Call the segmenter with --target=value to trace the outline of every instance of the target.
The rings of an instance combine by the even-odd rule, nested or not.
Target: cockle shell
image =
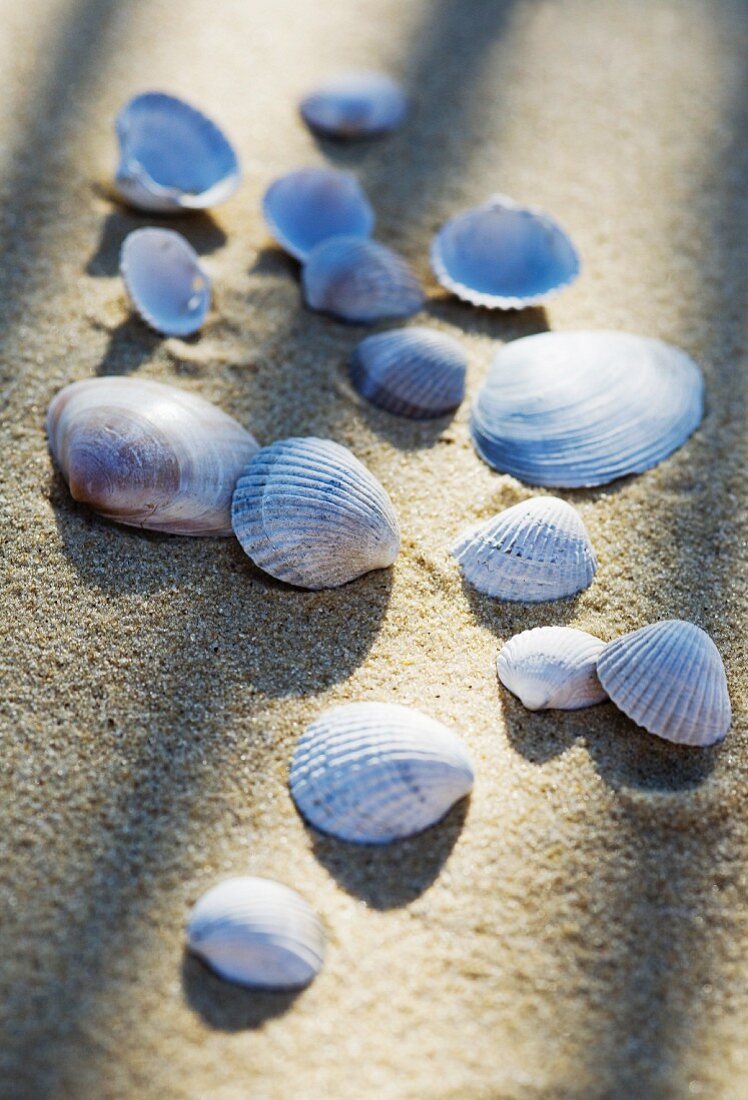
[[[176,534],[231,536],[230,499],[239,474],[259,448],[257,442],[239,423],[215,406],[192,393],[145,379],[103,377],[76,382],[62,389],[51,401],[45,422],[51,451],[69,486],[72,497],[110,519],[129,525]]]
[[[607,645],[598,659],[598,675],[602,685],[612,700],[628,717],[651,733],[670,741],[691,746],[707,746],[723,740],[730,728],[731,710],[724,667],[719,652],[710,637],[694,624],[679,620],[664,620],[624,635]]]
[[[281,246],[299,260],[304,261],[315,246],[328,239],[340,236],[367,238],[372,234],[375,220],[374,213],[357,179],[351,174],[328,168],[309,167],[292,172],[274,181],[263,196],[263,214],[270,231]]]
[[[549,709],[571,710],[590,706],[603,701],[607,696],[598,679],[596,671],[597,658],[605,647],[605,643],[592,635],[580,630],[568,627],[541,627],[522,632],[512,637],[502,648],[498,655],[497,666],[499,681],[530,710]]]
[[[168,336],[185,336],[196,332],[203,323],[210,307],[211,291],[210,280],[189,242],[176,231],[152,227],[146,227],[134,231],[126,237],[121,250],[120,270],[132,304],[145,322],[158,332]]]
[[[405,317],[417,312],[423,305],[425,298],[419,281],[404,260],[393,251],[376,242],[353,237],[336,237],[321,243],[309,255],[302,274],[302,284],[305,301],[310,308],[331,314],[346,321],[366,323],[389,317]]]
[[[509,601],[539,602],[571,596],[591,585],[597,566],[596,557],[582,519],[573,507],[558,498],[546,496],[526,500],[471,528],[461,535],[452,549],[467,581],[483,594]]]
[[[561,227],[546,213],[538,208],[521,206],[506,196],[497,194],[483,204],[460,213],[446,222],[433,239],[431,250],[432,267],[439,282],[459,297],[476,305],[489,308],[518,309],[544,302],[574,281],[580,271],[580,261],[573,243]]]
[[[249,987],[279,990],[293,990],[306,986],[320,971],[324,958],[325,934],[317,914],[297,892],[276,881],[255,877],[234,877],[226,880],[209,890],[197,901],[190,915],[187,932],[188,948],[224,979]]]
[[[474,779],[473,768],[463,743],[442,724],[411,707],[362,701],[329,709],[307,728],[296,746],[290,770],[290,791],[301,814],[314,827],[343,840],[361,843],[382,844],[418,833],[441,819],[453,805],[471,791]]]
[[[353,385],[369,401],[393,414],[418,419],[439,417],[455,409],[464,398],[467,357],[461,345],[451,337],[427,328],[414,327],[376,334],[365,338],[354,350],[349,362],[349,372]]]
[[[391,131],[401,124],[407,112],[407,99],[401,87],[388,75],[376,72],[361,71],[341,74],[327,80],[307,95],[300,104],[300,113],[310,129],[324,136],[346,139],[365,138]]]
[[[151,212],[171,213],[214,206],[230,197],[239,185],[240,170],[236,153],[220,129],[202,113],[179,98],[162,93],[152,92],[136,96],[122,109],[115,122],[120,151],[120,159],[115,178],[115,186],[120,196],[135,208]]]
[[[649,469],[681,446],[700,422],[703,411],[703,380],[699,368],[683,351],[657,340],[618,332],[548,332],[516,340],[500,348],[472,409],[472,434],[477,451],[489,465],[533,485],[572,487],[599,485],[625,475]]]
[[[233,498],[232,517],[234,531],[248,556],[264,571],[287,583],[313,590],[340,586],[371,570],[391,566],[401,545],[397,519],[388,494],[364,465],[346,448],[331,441],[311,437],[286,439],[275,443],[256,454],[239,479]]]

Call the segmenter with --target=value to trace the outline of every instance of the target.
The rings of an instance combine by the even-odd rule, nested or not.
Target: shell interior
[[[344,139],[367,137],[393,130],[402,123],[407,113],[407,99],[400,85],[387,75],[376,72],[361,71],[341,74],[326,81],[307,95],[300,104],[300,113],[310,129],[323,135]]]
[[[358,181],[348,173],[326,168],[303,168],[275,180],[266,191],[263,200],[263,212],[265,220],[274,237],[283,248],[302,262],[315,246],[328,239],[340,236],[368,238],[372,234],[375,220],[373,211]]]
[[[531,710],[548,709],[578,709],[602,702],[607,696],[598,679],[596,671],[597,658],[606,645],[603,641],[583,631],[568,627],[541,627],[522,632],[514,636],[502,647],[497,660],[498,677],[502,684],[520,699],[524,706]]]
[[[302,274],[302,286],[305,301],[310,308],[331,314],[346,321],[365,323],[389,317],[405,317],[417,312],[426,300],[420,283],[405,261],[393,251],[376,242],[352,237],[337,237],[321,243],[310,253]]]
[[[187,240],[175,231],[152,227],[144,227],[129,234],[123,243],[120,260],[120,270],[132,303],[144,321],[159,333],[169,336],[188,336],[201,328],[210,307],[211,285],[209,277],[200,263],[199,258]]]
[[[418,419],[439,417],[455,409],[464,398],[467,357],[461,345],[451,337],[427,328],[413,327],[373,335],[366,338],[355,348],[349,362],[349,373],[354,387],[369,401],[393,414]]]

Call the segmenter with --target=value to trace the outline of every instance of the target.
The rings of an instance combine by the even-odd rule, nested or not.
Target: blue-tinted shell
[[[406,116],[408,107],[407,98],[399,84],[386,74],[375,72],[361,71],[341,74],[329,79],[308,94],[300,103],[300,113],[310,129],[324,136],[346,139],[365,138],[391,131],[400,125]]]
[[[123,243],[120,259],[120,270],[132,304],[145,322],[158,332],[168,336],[185,336],[196,332],[202,325],[209,309],[211,297],[211,283],[194,250],[187,240],[177,232],[155,227],[144,227],[129,234]]]
[[[297,259],[304,261],[313,248],[327,239],[340,236],[368,238],[372,234],[375,220],[373,211],[359,183],[351,174],[328,168],[310,167],[294,171],[274,181],[263,196],[263,214],[270,231],[281,246]]]
[[[336,237],[320,244],[310,253],[302,274],[302,288],[306,304],[312,309],[332,314],[346,321],[366,323],[389,317],[405,317],[417,312],[424,303],[425,297],[419,281],[407,264],[397,253],[374,241],[352,237]]]
[[[354,387],[369,401],[391,413],[415,419],[426,419],[439,417],[455,409],[464,398],[467,357],[461,345],[451,337],[424,327],[412,327],[373,335],[365,338],[354,350],[349,361],[349,373]]]

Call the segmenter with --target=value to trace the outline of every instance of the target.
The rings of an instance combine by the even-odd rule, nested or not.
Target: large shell
[[[239,423],[218,408],[194,394],[148,380],[117,377],[104,377],[72,383],[59,392],[50,403],[46,421],[50,449],[75,499],[116,522],[165,532],[189,535],[231,535],[230,503],[237,478],[259,445]]]
[[[332,314],[346,321],[366,323],[389,317],[406,317],[418,311],[426,300],[420,283],[405,261],[393,251],[376,242],[353,237],[337,237],[319,244],[310,254],[302,274],[302,284],[305,301],[312,309]]]
[[[399,85],[386,74],[367,71],[358,71],[341,74],[329,79],[305,96],[300,105],[300,113],[310,129],[324,136],[346,139],[365,138],[391,131],[401,124],[407,112],[407,98]]]
[[[489,465],[533,485],[572,487],[597,485],[652,467],[682,445],[699,424],[703,410],[703,380],[698,367],[684,352],[661,341],[618,332],[551,332],[526,337],[503,346],[498,353],[472,409],[472,436],[478,452]]]
[[[292,990],[304,987],[317,975],[324,961],[325,935],[317,914],[297,892],[276,881],[255,877],[234,877],[226,880],[209,890],[197,901],[190,915],[187,932],[188,947],[224,979],[249,987],[279,990]]]
[[[211,293],[210,279],[200,263],[199,258],[187,240],[178,233],[171,230],[152,227],[146,227],[134,231],[126,237],[121,250],[120,270],[131,301],[143,320],[158,332],[170,336],[185,336],[196,332],[202,325],[210,307]]]
[[[598,679],[596,671],[597,658],[605,647],[605,643],[592,635],[578,629],[567,627],[541,627],[521,632],[510,639],[499,652],[497,663],[498,676],[502,684],[520,699],[524,706],[530,710],[549,709],[571,710],[590,706],[603,701],[607,696]]]
[[[578,254],[568,235],[546,212],[533,207],[522,207],[508,197],[496,194],[482,205],[462,212],[445,223],[433,240],[431,250],[432,266],[439,282],[459,297],[476,305],[489,308],[518,309],[542,303],[575,280],[581,269]]]
[[[531,498],[507,509],[487,521],[481,522],[462,534],[453,547],[452,554],[460,564],[466,580],[483,594],[509,601],[539,602],[571,596],[591,585],[597,566],[596,558],[585,526],[574,508],[559,498],[546,496]]]
[[[316,828],[339,838],[358,843],[382,844],[418,833],[441,819],[451,806],[470,792],[474,779],[473,768],[463,743],[444,726],[411,707],[366,702],[344,705],[327,710],[302,734],[293,756],[290,773],[291,792],[298,810]]]
[[[631,719],[651,733],[670,741],[691,746],[707,746],[723,740],[730,728],[731,710],[724,667],[719,652],[710,637],[694,624],[679,620],[665,620],[642,628],[618,638],[606,647],[598,659],[598,677],[613,702]]]
[[[461,345],[451,337],[427,328],[413,327],[373,335],[366,338],[354,349],[349,364],[351,380],[356,389],[374,404],[394,414],[417,419],[440,417],[456,408],[464,398],[467,357]]]
[[[233,499],[232,516],[234,531],[248,556],[264,571],[285,582],[312,590],[340,586],[371,570],[390,566],[398,553],[400,541],[397,519],[388,495],[376,479],[349,450],[331,441],[311,437],[285,439],[263,449],[252,459],[237,484]]]
[[[263,200],[263,214],[268,227],[280,245],[299,260],[304,261],[315,246],[328,239],[340,236],[368,238],[373,231],[375,219],[373,210],[356,178],[351,174],[328,168],[308,167],[290,173],[274,181],[266,191]]]
[[[162,93],[152,92],[136,96],[122,109],[115,122],[120,151],[120,159],[115,178],[115,186],[121,197],[132,206],[145,211],[168,213],[213,206],[229,198],[237,188],[240,180],[240,170],[236,153],[220,129],[198,110],[176,97]]]

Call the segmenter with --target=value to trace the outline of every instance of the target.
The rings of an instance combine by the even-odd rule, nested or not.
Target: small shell
[[[322,243],[311,252],[302,273],[302,284],[305,301],[310,308],[332,314],[346,321],[366,323],[389,317],[405,317],[417,312],[425,302],[424,293],[415,275],[399,255],[379,243],[354,237],[338,237]]]
[[[672,742],[694,746],[708,746],[724,739],[731,725],[731,710],[724,667],[719,652],[710,637],[693,623],[677,620],[667,620],[646,626],[612,641],[598,658],[598,677],[613,702],[630,718],[649,732]]]
[[[240,170],[236,153],[220,129],[202,113],[178,98],[162,93],[144,93],[133,98],[118,115],[115,126],[120,148],[120,159],[115,178],[115,186],[121,198],[136,208],[151,212],[171,213],[214,206],[230,197],[239,185]]]
[[[521,206],[508,197],[496,194],[484,204],[460,213],[445,223],[433,240],[431,250],[432,266],[439,283],[465,301],[488,308],[519,309],[544,302],[576,279],[580,269],[579,257],[571,240],[560,226],[546,213],[538,208]]]
[[[327,710],[302,734],[293,756],[290,773],[291,794],[301,814],[314,827],[341,839],[358,843],[383,844],[418,833],[441,819],[453,805],[471,791],[474,780],[473,768],[463,743],[440,723],[413,708],[396,705],[366,702],[344,705]]]
[[[455,409],[464,397],[467,357],[461,345],[453,338],[427,328],[413,327],[373,335],[366,338],[354,349],[349,364],[350,377],[355,388],[372,403],[394,414],[415,419],[425,419],[439,417]]]
[[[304,261],[315,246],[331,238],[340,236],[367,238],[372,234],[375,220],[373,211],[355,176],[334,169],[309,167],[292,172],[274,181],[266,191],[263,200],[263,214],[270,231],[281,246],[297,259]]]
[[[570,596],[588,587],[595,575],[597,564],[589,536],[580,516],[573,507],[558,498],[547,496],[531,498],[507,509],[487,521],[481,522],[462,534],[452,549],[452,553],[461,566],[465,577],[479,592],[508,601],[539,602]]]
[[[605,647],[603,641],[583,631],[568,627],[542,627],[521,632],[510,639],[499,652],[497,663],[498,677],[503,685],[520,699],[523,705],[530,710],[551,709],[573,710],[597,704],[608,698],[596,675],[597,658]]]
[[[113,377],[104,377],[72,383],[59,392],[50,403],[46,423],[51,452],[70,488],[71,496],[108,518],[124,524],[177,534],[231,536],[230,499],[238,477],[259,445],[239,423],[218,408],[193,394],[148,380]]]
[[[314,438],[290,438],[265,447],[252,459],[237,483],[232,510],[233,529],[248,556],[263,570],[282,581],[304,588],[317,589],[341,586],[369,571],[391,565],[399,551],[400,539],[397,519],[389,497],[377,480],[349,450],[331,441]]]
[[[346,139],[365,138],[391,131],[401,124],[407,113],[407,98],[399,85],[385,73],[361,71],[341,74],[326,81],[307,95],[300,104],[300,113],[310,129],[324,136]]]
[[[208,964],[222,978],[248,987],[279,990],[293,990],[306,986],[320,971],[324,958],[325,935],[319,918],[303,897],[288,887],[272,880],[254,877],[234,877],[226,880],[206,892],[193,907],[188,924],[187,937],[189,949]]]
[[[169,336],[185,336],[194,333],[202,326],[210,306],[211,294],[210,280],[189,242],[175,231],[152,227],[145,227],[130,233],[123,243],[120,259],[120,270],[128,293],[133,305],[144,321],[159,333]]]

